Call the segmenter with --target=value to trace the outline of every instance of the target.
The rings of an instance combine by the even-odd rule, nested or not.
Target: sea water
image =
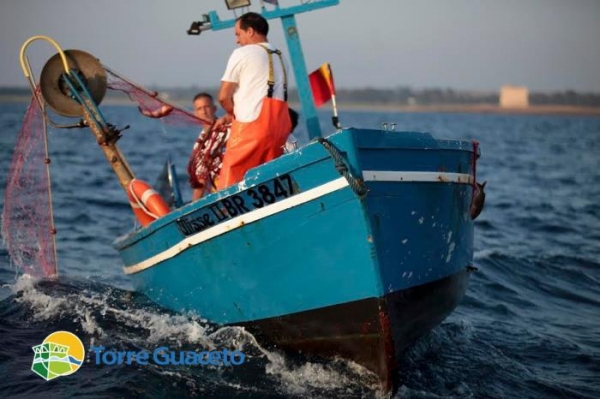
[[[401,360],[397,398],[600,398],[600,117],[342,111],[339,116],[344,126],[375,128],[395,123],[396,130],[429,131],[437,138],[479,140],[482,155],[477,166],[478,180],[488,182],[486,207],[475,223],[475,266],[465,298],[450,317],[407,349]],[[240,327],[216,327],[197,314],[177,314],[161,308],[133,290],[111,241],[134,227],[134,219],[124,194],[89,130],[63,130],[50,132],[51,168],[56,219],[60,280],[37,280],[19,274],[12,268],[5,247],[0,247],[0,386],[1,397],[240,397],[244,398],[379,397],[373,375],[356,364],[342,360],[312,361],[268,348]],[[169,153],[175,164],[186,201],[191,197],[184,170],[197,131],[163,126],[155,121],[140,121],[133,107],[108,106],[103,108],[109,122],[132,127],[124,132],[119,145],[139,178],[153,183]],[[240,366],[131,364],[96,364],[91,346],[136,353],[162,347],[177,353],[227,348],[244,352],[245,362]],[[77,334],[87,351],[83,366],[74,374],[46,382],[31,371],[34,345],[40,344],[48,334],[62,329]],[[26,104],[0,104],[0,194],[3,201],[9,163]],[[320,113],[323,131],[333,131],[328,114]],[[295,135],[306,140],[305,132],[300,127]]]

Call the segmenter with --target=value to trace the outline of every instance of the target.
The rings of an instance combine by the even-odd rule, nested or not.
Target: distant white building
[[[525,108],[529,106],[529,102],[528,91],[527,87],[523,86],[516,86],[506,85],[501,88],[500,93],[500,107],[505,108]]]

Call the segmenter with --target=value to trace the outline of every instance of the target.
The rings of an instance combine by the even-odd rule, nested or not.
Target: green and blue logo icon
[[[83,362],[85,354],[84,346],[79,338],[75,335],[67,331],[59,331],[53,333],[46,337],[42,344],[31,347],[35,353],[31,370],[47,381],[55,378],[69,375],[75,373],[81,366]]]

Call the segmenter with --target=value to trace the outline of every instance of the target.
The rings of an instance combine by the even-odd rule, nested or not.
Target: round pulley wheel
[[[77,101],[72,98],[69,86],[61,76],[65,73],[64,65],[59,53],[57,53],[47,61],[42,70],[40,80],[41,94],[48,105],[58,114],[69,117],[78,117],[83,115],[83,108]],[[100,62],[95,57],[90,54],[80,50],[66,50],[64,52],[70,69],[75,70],[90,94],[95,103],[99,105],[104,97],[107,87],[107,80],[106,73]]]

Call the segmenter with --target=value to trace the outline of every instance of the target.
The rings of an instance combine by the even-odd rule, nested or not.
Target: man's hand
[[[153,111],[147,110],[145,110],[140,107],[138,107],[138,108],[143,115],[153,118],[160,118],[164,117],[168,115],[173,111],[173,107],[172,107],[168,105],[163,105],[162,107]]]
[[[228,113],[223,116],[219,118],[218,118],[213,127],[213,131],[225,131],[231,124],[234,118],[231,114]]]

